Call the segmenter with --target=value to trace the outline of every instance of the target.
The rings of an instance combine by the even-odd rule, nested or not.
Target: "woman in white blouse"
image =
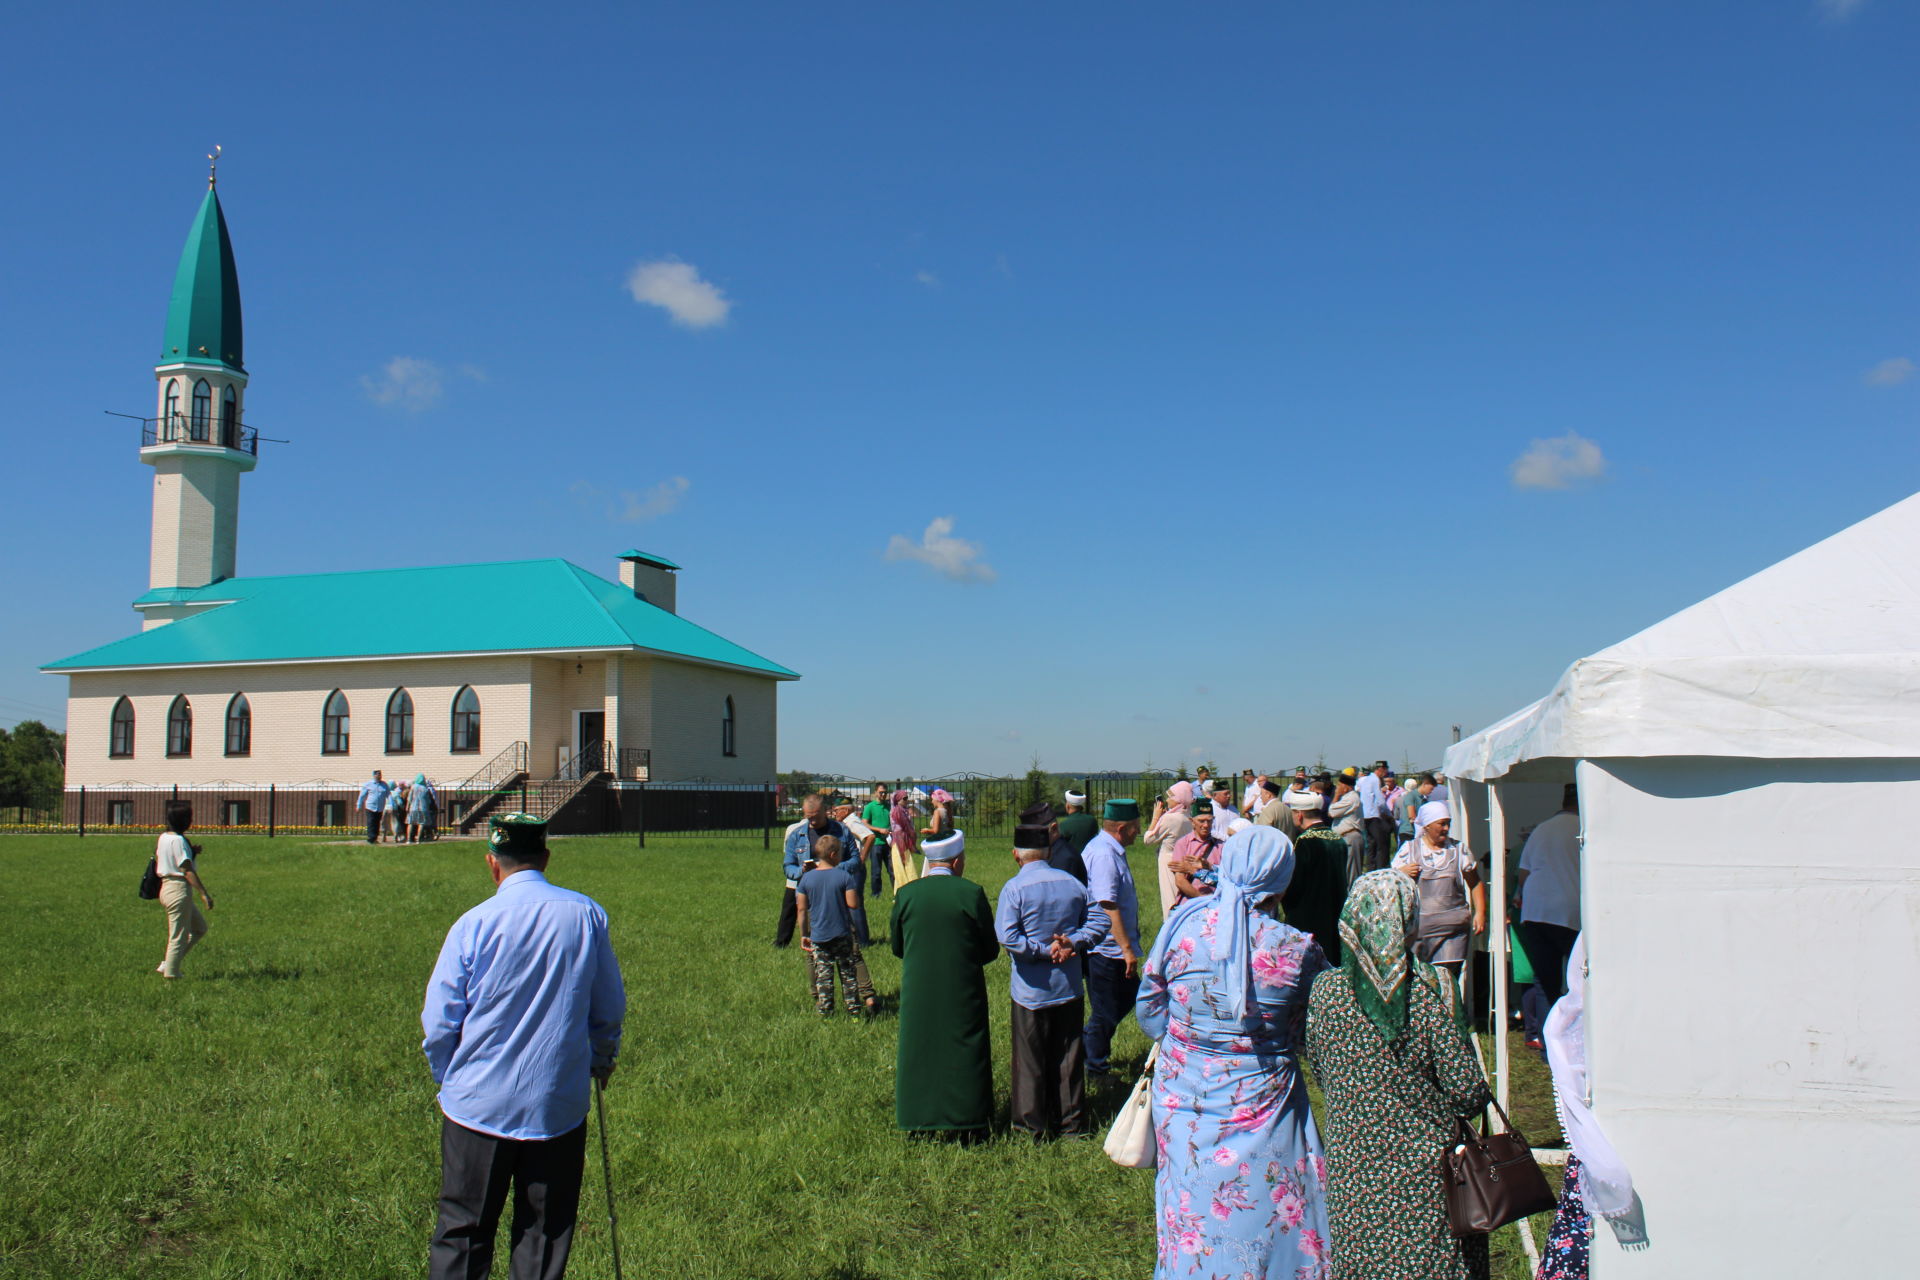
[[[187,952],[206,934],[208,927],[205,917],[192,900],[196,890],[208,911],[213,909],[213,899],[198,876],[194,861],[194,848],[185,837],[193,819],[190,805],[176,802],[168,805],[166,815],[169,830],[159,837],[155,855],[155,869],[161,880],[159,899],[165,909],[168,927],[168,942],[163,962],[156,969],[166,979],[177,979],[180,975],[180,964]]]

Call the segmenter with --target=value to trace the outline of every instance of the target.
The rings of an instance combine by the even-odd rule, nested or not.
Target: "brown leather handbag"
[[[1527,1139],[1512,1124],[1496,1100],[1492,1105],[1506,1127],[1503,1133],[1487,1133],[1484,1113],[1478,1130],[1464,1118],[1456,1118],[1456,1136],[1440,1160],[1450,1226],[1456,1236],[1483,1235],[1528,1216],[1555,1209],[1558,1201],[1533,1157]]]

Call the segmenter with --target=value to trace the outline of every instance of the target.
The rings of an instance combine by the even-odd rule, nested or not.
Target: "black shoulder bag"
[[[157,872],[157,855],[150,858],[140,881],[138,893],[141,899],[152,900],[159,898],[161,879]]]

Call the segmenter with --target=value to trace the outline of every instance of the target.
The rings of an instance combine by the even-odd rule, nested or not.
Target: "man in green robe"
[[[1321,794],[1310,793],[1301,799],[1288,801],[1297,827],[1294,835],[1295,871],[1281,900],[1287,924],[1313,935],[1331,965],[1339,965],[1343,951],[1337,925],[1350,885],[1347,875],[1349,843],[1328,825],[1326,811],[1320,807]]]
[[[961,877],[964,863],[964,835],[959,832],[921,846],[927,865],[921,878],[896,888],[889,938],[893,953],[902,959],[896,1081],[896,1120],[898,1127],[911,1133],[936,1132],[968,1138],[984,1137],[991,1121],[993,1098],[991,1055],[986,988],[982,969],[999,954],[993,914],[982,887]]]

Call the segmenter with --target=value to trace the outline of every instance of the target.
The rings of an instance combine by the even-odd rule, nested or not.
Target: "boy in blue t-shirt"
[[[849,1014],[872,1016],[878,1005],[864,960],[852,934],[853,913],[860,900],[850,875],[838,866],[843,851],[838,836],[823,835],[813,843],[813,869],[806,871],[796,883],[797,911],[801,924],[801,948],[809,954],[817,1011],[824,1017],[833,1012],[835,971],[839,973],[842,992]]]

